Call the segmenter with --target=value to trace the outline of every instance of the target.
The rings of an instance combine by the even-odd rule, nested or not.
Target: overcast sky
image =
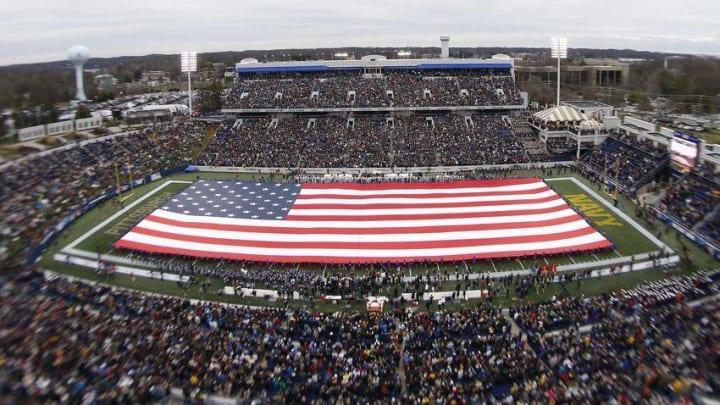
[[[210,51],[351,46],[439,46],[439,35],[451,35],[451,46],[547,46],[551,35],[568,36],[569,47],[616,48],[720,55],[720,0],[605,0],[599,1],[505,0],[414,0],[410,1],[376,0],[345,1],[339,0],[206,0],[202,1],[162,0],[91,1],[87,0],[7,0],[0,8],[0,65],[59,60],[65,58],[66,51],[71,45],[82,44],[90,48],[92,56],[103,57],[157,53],[177,53],[182,50]]]

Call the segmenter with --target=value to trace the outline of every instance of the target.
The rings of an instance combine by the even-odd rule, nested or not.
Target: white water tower
[[[87,98],[84,92],[83,77],[83,66],[90,56],[88,47],[80,45],[72,46],[68,51],[68,60],[75,66],[76,86],[76,94],[75,99],[82,101],[87,99]]]
[[[450,37],[448,36],[442,36],[440,37],[441,43],[441,59],[449,59],[449,45]]]

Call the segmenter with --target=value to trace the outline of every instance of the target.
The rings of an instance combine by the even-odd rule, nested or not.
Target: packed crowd
[[[718,234],[718,211],[713,212],[720,204],[720,176],[714,174],[692,171],[686,175],[666,192],[657,207],[679,221],[689,229],[699,226],[701,232],[710,238],[717,240]]]
[[[667,150],[661,147],[656,147],[648,142],[642,142],[631,136],[623,134],[612,132],[604,142],[589,153],[583,156],[582,161],[592,172],[601,177],[616,180],[627,189],[633,190],[641,186],[649,180],[656,169],[667,163],[668,157]]]
[[[472,165],[524,163],[528,161],[528,155],[521,142],[502,118],[496,115],[475,115],[471,116],[446,116],[424,117],[413,116],[379,117],[356,117],[352,118],[332,117],[317,118],[289,117],[271,120],[266,118],[226,122],[195,161],[202,165],[258,167],[317,167],[326,168],[349,167],[409,167],[447,165]]]
[[[210,127],[207,123],[185,120],[145,127],[124,136],[102,138],[89,143],[72,145],[70,147],[10,163],[0,170],[0,210],[3,214],[0,220],[0,251],[4,252],[3,262],[8,266],[12,265],[4,260],[22,259],[31,248],[43,240],[64,217],[84,209],[90,201],[116,189],[116,167],[123,182],[142,178],[158,171],[185,165],[190,161],[191,151],[200,147]]]
[[[532,335],[528,340],[545,364],[555,370],[555,383],[548,386],[546,392],[558,400],[577,402],[583,401],[606,402],[611,399],[619,403],[699,403],[698,394],[716,395],[720,387],[720,360],[718,348],[720,304],[717,300],[700,306],[691,307],[683,304],[681,298],[678,303],[639,309],[630,317],[610,317],[600,323],[593,325],[589,332],[582,332],[577,328],[566,329],[557,334],[546,335],[538,334]]]
[[[224,104],[226,108],[260,109],[267,108],[329,108],[352,107],[414,107],[478,105],[485,106],[522,105],[523,101],[512,77],[505,72],[497,71],[475,72],[431,70],[427,71],[391,71],[384,74],[364,77],[356,73],[302,73],[258,74],[242,76],[225,97]]]
[[[587,333],[572,325],[549,336],[533,326],[528,336],[512,330],[511,319],[495,308],[482,306],[450,312],[428,306],[427,311],[407,312],[400,307],[377,314],[351,311],[324,314],[304,309],[245,308],[150,295],[50,277],[30,269],[17,273],[2,275],[0,317],[0,401],[61,403],[150,402],[166,399],[173,388],[180,388],[188,401],[207,393],[273,403],[366,403],[386,403],[403,399],[416,403],[456,403],[570,402],[647,401],[655,403],[720,391],[720,353],[717,346],[720,336],[720,307],[717,300],[693,307],[685,305],[690,298],[712,297],[719,293],[718,273],[667,279],[660,284],[582,301],[582,318],[593,308],[613,307],[617,314],[598,319]],[[560,304],[557,311],[576,308],[578,304]]]

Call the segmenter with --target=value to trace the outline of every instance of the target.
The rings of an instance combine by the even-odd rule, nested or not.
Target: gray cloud
[[[493,2],[469,0],[439,2],[430,0],[342,2],[335,0],[288,1],[284,0],[209,0],[201,2],[158,0],[89,3],[85,0],[61,0],[53,2],[26,0],[3,5],[0,14],[0,65],[64,59],[67,48],[75,44],[87,44],[94,56],[140,55],[150,53],[175,53],[187,48],[201,51],[349,46],[419,46],[436,45],[440,34],[452,35],[451,46],[547,46],[549,37],[558,34],[568,36],[570,47],[620,48],[720,55],[720,26],[713,19],[720,14],[720,3],[707,0],[668,1],[606,0],[600,3],[571,1],[542,1],[524,0]]]

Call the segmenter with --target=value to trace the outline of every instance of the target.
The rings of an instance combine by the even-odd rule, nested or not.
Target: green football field
[[[611,197],[593,186],[580,176],[544,176],[548,184],[577,210],[582,212],[598,230],[608,237],[616,245],[616,249],[602,253],[552,257],[552,262],[562,265],[569,264],[592,266],[604,260],[638,255],[658,251],[661,247],[653,239],[659,235],[662,242],[677,252],[682,250],[681,244],[687,246],[692,262],[683,260],[675,271],[681,273],[693,272],[701,268],[711,268],[718,265],[713,259],[688,241],[679,239],[662,225],[650,233],[644,229],[645,224],[634,216],[634,205],[628,200],[620,196],[617,208],[613,207]],[[38,263],[41,268],[82,278],[98,279],[93,269],[74,266],[52,258],[57,253],[67,247],[95,254],[123,254],[113,251],[111,245],[136,223],[200,177],[220,179],[261,179],[260,175],[242,175],[222,173],[178,174],[137,188],[130,193],[124,193],[122,204],[117,198],[102,204],[78,219],[57,238]],[[220,279],[209,279],[211,284],[206,293],[191,289],[181,288],[177,283],[118,274],[109,283],[119,286],[166,294],[250,304],[268,304],[265,299],[218,296],[217,291],[224,286]],[[630,287],[644,280],[660,278],[664,276],[661,270],[648,270],[584,281],[580,287],[574,286],[570,293],[593,295],[612,289]],[[471,270],[475,272],[490,272],[528,269],[532,264],[531,260],[511,259],[478,262]],[[531,293],[527,300],[541,300],[558,293],[561,287],[554,285],[539,294]],[[540,176],[538,171],[522,171],[517,176]],[[439,265],[440,270],[454,270],[454,265]],[[314,268],[320,273],[327,269],[319,265]],[[263,178],[269,180],[280,180],[269,175]],[[455,282],[446,285],[448,290],[454,288]],[[500,300],[501,305],[511,302]],[[297,305],[306,304],[298,301]]]

